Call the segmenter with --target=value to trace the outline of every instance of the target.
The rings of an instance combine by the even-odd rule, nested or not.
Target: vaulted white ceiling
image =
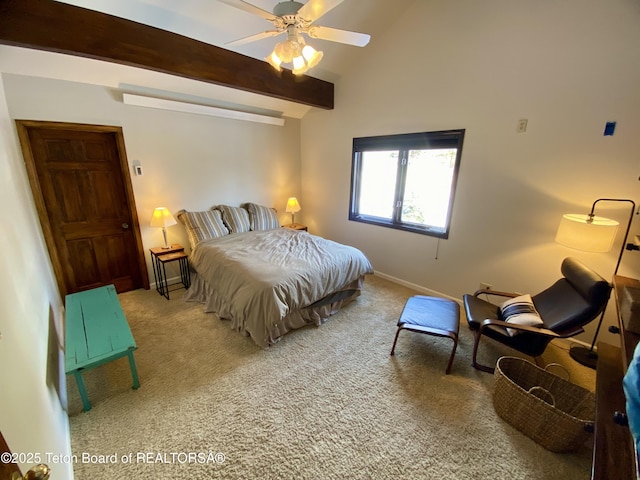
[[[215,0],[60,0],[66,3],[110,14],[170,31],[255,58],[264,59],[283,37],[268,38],[245,45],[228,47],[226,43],[257,33],[273,29],[273,25],[264,19]],[[391,23],[415,0],[345,0],[314,23],[321,25],[371,34],[371,42],[375,42],[386,28]],[[352,60],[363,52],[361,48],[317,39],[309,39],[308,43],[325,53],[322,62],[310,72],[311,76],[332,82],[336,82]],[[279,0],[246,0],[251,4],[271,12]]]
[[[200,82],[93,60],[43,52],[29,51],[12,47],[0,47],[0,69],[5,72],[41,76],[116,87],[124,85],[173,92],[177,95],[211,99],[219,103],[237,104],[260,110],[279,112],[285,116],[301,118],[311,107]],[[102,12],[160,28],[262,60],[283,37],[278,36],[243,45],[230,47],[225,44],[234,40],[271,29],[273,25],[264,19],[215,0],[57,0],[65,3]],[[346,0],[314,23],[321,25],[371,34],[370,45],[363,48],[316,39],[308,39],[308,43],[325,53],[321,63],[309,72],[310,76],[337,83],[355,61],[382,37],[385,31],[415,0]],[[278,0],[248,0],[252,4],[271,12]]]

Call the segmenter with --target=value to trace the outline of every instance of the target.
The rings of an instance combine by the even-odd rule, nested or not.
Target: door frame
[[[120,162],[120,169],[132,223],[132,229],[135,239],[137,265],[144,289],[150,289],[148,271],[146,265],[134,195],[126,152],[122,127],[116,126],[29,120],[15,120],[20,143],[32,193],[45,240],[60,293],[63,299],[69,293],[65,284],[63,270],[59,254],[54,239],[52,227],[48,216],[42,191],[29,138],[29,129],[40,128],[100,133],[112,133],[115,137],[117,151]]]

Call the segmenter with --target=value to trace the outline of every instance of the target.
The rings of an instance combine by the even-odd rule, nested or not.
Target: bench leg
[[[133,349],[127,352],[128,357],[131,371],[133,381],[133,385],[132,388],[134,389],[138,389],[140,385],[137,370],[133,353]]]
[[[89,401],[87,393],[86,388],[82,375],[80,371],[75,371],[73,374],[75,378],[83,405],[83,411],[88,411],[91,409],[91,405]]]

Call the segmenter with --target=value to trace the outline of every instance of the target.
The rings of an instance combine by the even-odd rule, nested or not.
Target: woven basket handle
[[[551,363],[545,366],[544,370],[547,371],[551,367],[559,367],[566,375],[566,380],[570,382],[570,374],[566,367],[558,363]]]
[[[539,398],[554,407],[555,407],[555,397],[549,391],[542,387],[538,386],[532,386],[528,391],[528,393]],[[540,392],[543,394],[541,395],[533,392]],[[550,403],[547,399],[551,399]],[[543,398],[546,396],[548,398]]]

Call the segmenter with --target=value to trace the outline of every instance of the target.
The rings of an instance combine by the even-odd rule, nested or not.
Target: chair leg
[[[390,355],[393,356],[394,354],[396,344],[398,337],[399,334],[402,329],[401,327],[398,327],[395,337]]]
[[[489,367],[481,364],[477,362],[477,353],[481,337],[481,334],[477,331],[473,331],[474,335],[474,345],[472,359],[472,364],[475,369],[485,372],[494,374],[495,368]]]

